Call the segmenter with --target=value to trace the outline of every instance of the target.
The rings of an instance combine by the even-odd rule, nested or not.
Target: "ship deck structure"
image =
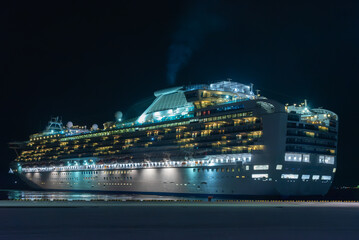
[[[289,196],[312,195],[323,195],[327,193],[333,181],[336,170],[337,159],[338,117],[334,112],[321,108],[310,108],[306,103],[289,106],[253,93],[253,86],[230,81],[170,88],[155,92],[155,100],[140,116],[131,120],[122,120],[122,114],[116,114],[117,121],[105,123],[101,130],[95,123],[91,129],[67,123],[65,127],[59,118],[52,119],[44,132],[31,135],[29,141],[10,143],[11,147],[17,150],[18,155],[11,165],[11,170],[32,187],[40,189],[63,190],[111,191],[136,193],[222,195],[280,195]]]

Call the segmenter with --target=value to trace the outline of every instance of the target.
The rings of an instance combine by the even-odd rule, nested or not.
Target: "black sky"
[[[126,112],[132,104],[138,103],[141,99],[153,97],[153,91],[171,86],[166,78],[170,47],[176,39],[176,35],[184,24],[199,23],[206,27],[213,27],[213,31],[207,30],[200,33],[189,58],[178,72],[176,85],[192,83],[204,83],[229,77],[236,81],[253,84],[263,95],[287,103],[300,102],[307,98],[311,106],[326,108],[338,113],[340,121],[338,168],[335,185],[359,185],[359,160],[357,156],[358,116],[357,84],[359,77],[359,1],[150,1],[127,1],[88,3],[66,3],[62,1],[35,2],[31,1],[10,1],[0,8],[1,20],[0,26],[1,92],[0,96],[1,108],[1,183],[5,182],[8,165],[15,155],[6,147],[9,141],[28,139],[29,135],[45,128],[50,116],[62,116],[64,122],[71,121],[89,126],[114,119],[114,113],[119,110]]]

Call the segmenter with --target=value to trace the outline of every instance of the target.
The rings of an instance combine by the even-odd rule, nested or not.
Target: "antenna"
[[[50,120],[46,129],[46,131],[52,131],[50,132],[57,131],[61,131],[63,130],[62,119],[59,117],[51,117],[51,120]]]

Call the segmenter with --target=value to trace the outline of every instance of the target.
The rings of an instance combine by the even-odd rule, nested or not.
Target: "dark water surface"
[[[42,239],[60,240],[67,239],[95,239],[142,239],[168,240],[213,239],[217,240],[228,239],[234,240],[241,239],[281,239],[286,240],[301,239],[359,239],[359,203],[303,203],[281,202],[277,204],[257,202],[253,204],[230,204],[218,202],[160,202],[101,202],[23,201],[1,201],[19,205],[31,205],[31,207],[0,207],[0,239],[12,240],[31,239],[37,240]],[[60,204],[73,205],[72,207],[53,207]],[[52,204],[52,207],[40,207]]]
[[[106,201],[115,200],[123,200],[121,201],[130,200],[180,200],[203,200],[208,201],[207,196],[179,196],[157,195],[128,194],[115,193],[93,192],[60,191],[43,191],[21,190],[0,190],[0,200],[66,200],[70,201],[85,200],[83,201],[100,200]],[[333,189],[325,196],[315,196],[297,197],[263,196],[259,197],[253,196],[240,196],[232,197],[214,196],[213,200],[228,199],[265,199],[272,200],[270,199],[293,200],[332,200],[355,201],[359,201],[359,189]]]
[[[127,194],[105,193],[94,193],[84,192],[62,191],[41,191],[19,190],[0,190],[0,200],[62,200],[75,201],[82,200],[86,201],[97,200],[101,200],[105,201],[110,200],[170,200],[187,199],[182,197],[169,196],[153,195]],[[202,199],[200,198],[190,198],[193,199]]]
[[[278,240],[299,239],[359,239],[359,202],[348,202],[274,201],[238,201],[217,201],[207,202],[206,198],[129,194],[46,191],[0,190],[1,203],[5,203],[0,208],[0,239],[12,240],[67,239],[84,239],[88,240],[109,239],[154,239],[158,240],[209,239],[274,239]],[[354,189],[334,190],[326,196],[327,200],[358,200],[358,190]],[[137,202],[149,200],[206,200],[202,201]],[[34,201],[5,201],[8,200],[26,200]],[[76,202],[83,199],[87,202]],[[36,200],[54,200],[52,201],[38,201]],[[122,200],[117,202],[111,200]]]

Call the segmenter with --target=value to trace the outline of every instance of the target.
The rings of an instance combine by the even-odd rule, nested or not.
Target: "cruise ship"
[[[132,119],[123,119],[121,111],[116,114],[116,121],[104,123],[102,128],[95,124],[90,128],[76,126],[70,121],[64,126],[60,118],[53,118],[43,132],[31,135],[28,141],[10,143],[10,147],[16,151],[18,157],[11,163],[10,171],[17,175],[30,186],[36,189],[58,190],[113,191],[127,193],[185,195],[248,195],[252,196],[267,195],[295,196],[312,195],[325,195],[331,186],[336,170],[337,158],[338,116],[334,112],[321,108],[310,108],[306,101],[296,105],[283,104],[254,93],[253,86],[227,80],[208,84],[203,84],[175,87],[154,92],[155,99],[142,114]]]

